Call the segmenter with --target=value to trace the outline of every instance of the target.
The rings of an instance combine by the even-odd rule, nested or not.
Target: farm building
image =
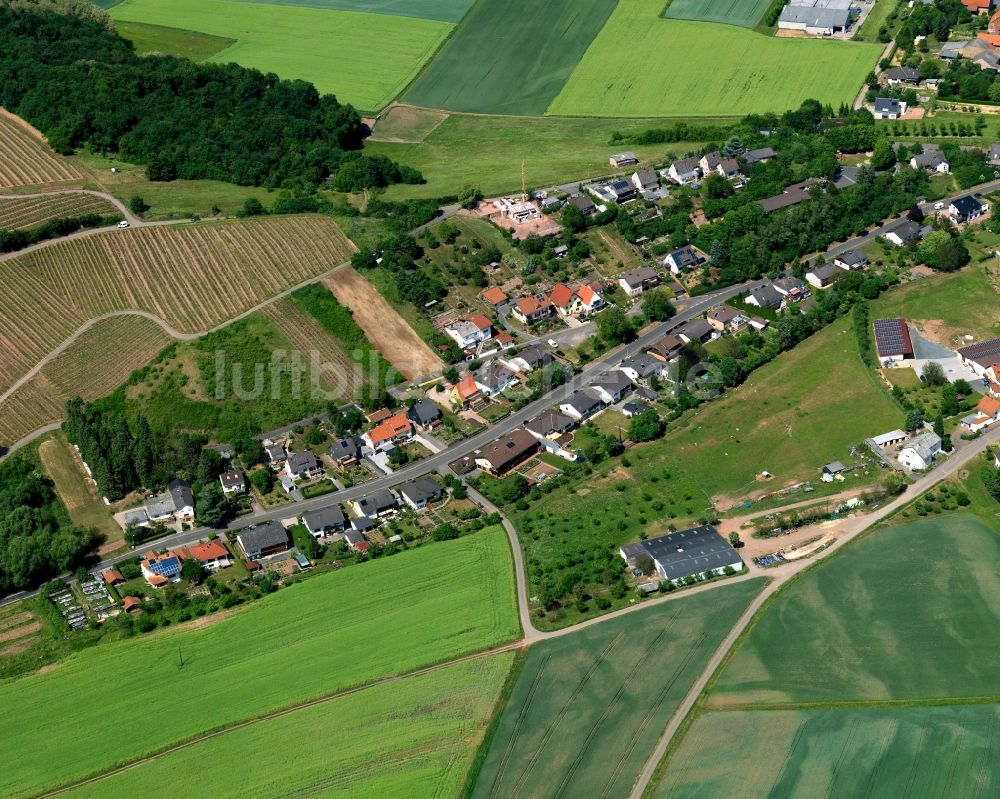
[[[878,357],[883,366],[899,360],[909,360],[914,358],[914,352],[905,318],[892,318],[874,320],[873,327]]]
[[[642,556],[650,558],[660,578],[674,582],[690,575],[700,575],[705,573],[722,574],[727,567],[735,571],[742,571],[743,563],[736,551],[711,525],[703,525],[621,547],[620,556],[633,567]]]
[[[779,29],[803,31],[807,34],[821,36],[831,36],[835,33],[846,31],[851,23],[851,0],[792,0],[782,9],[778,22]]]
[[[886,433],[875,436],[871,439],[873,443],[882,448],[890,447],[904,442],[907,438],[907,434],[901,430],[897,429]]]
[[[825,482],[832,482],[836,476],[844,472],[847,468],[839,461],[835,461],[825,465],[822,470],[822,480]]]
[[[236,537],[237,542],[248,559],[254,560],[287,551],[289,547],[288,535],[284,527],[278,522],[270,521],[242,531]]]
[[[1000,365],[1000,337],[960,348],[957,351],[963,363],[971,368],[978,376],[983,377],[991,370]]]

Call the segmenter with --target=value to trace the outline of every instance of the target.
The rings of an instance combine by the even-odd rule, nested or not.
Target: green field
[[[614,9],[616,0],[538,0],[513,6],[508,0],[479,0],[446,44],[405,95],[407,101],[418,105],[460,111],[529,115],[544,113]]]
[[[6,765],[0,777],[0,795],[9,797],[33,794],[135,759],[191,737],[397,673],[402,673],[516,638],[518,629],[509,545],[501,528],[495,527],[456,541],[439,543],[335,573],[326,574],[282,590],[209,625],[195,623],[166,632],[84,650],[51,669],[0,686],[0,759]],[[246,767],[248,758],[240,757],[239,770]]]
[[[993,655],[1000,646],[1000,630],[994,621],[1000,611],[1000,577],[995,566],[1000,559],[1000,537],[977,517],[965,514],[885,528],[854,544],[786,589],[761,619],[733,657],[708,700],[710,707],[819,702],[855,702],[967,697],[1000,697],[1000,661]]]
[[[149,785],[168,785],[180,795],[264,799],[293,796],[405,797],[412,799],[458,795],[514,657],[510,652],[458,664],[389,684],[381,685],[226,733],[69,792],[73,797],[146,796]],[[207,764],[239,763],[237,768],[205,768]]]
[[[630,117],[639,116],[710,116],[723,112],[736,115],[796,108],[808,97],[836,106],[853,100],[880,53],[880,45],[767,37],[735,26],[660,18],[664,0],[632,0],[620,3],[548,110],[550,114]]]
[[[1000,706],[990,704],[968,706],[877,708],[863,709],[711,713],[698,719],[685,736],[672,759],[664,782],[650,795],[656,799],[714,799],[729,796],[751,799],[774,797],[906,797],[911,799],[996,796],[1000,788],[1000,774],[995,765],[1000,757]]]
[[[390,15],[411,17],[455,23],[460,21],[474,0],[234,0],[238,2],[257,2],[269,5],[309,7],[322,9],[377,13]]]
[[[770,0],[671,0],[662,16],[669,19],[680,19],[723,23],[748,28],[754,28],[770,4]]]
[[[135,22],[118,21],[115,25],[117,32],[123,37],[133,42],[136,52],[143,54],[152,53],[175,56],[196,61],[202,61],[234,44],[235,39],[201,33],[194,31]]]
[[[516,190],[521,186],[521,166],[523,162],[528,187],[542,187],[609,174],[612,170],[607,159],[611,153],[629,149],[646,162],[664,159],[667,153],[682,154],[703,142],[683,142],[667,145],[610,144],[611,135],[617,131],[627,135],[664,126],[663,120],[649,119],[626,120],[591,118],[525,117],[452,114],[419,143],[366,142],[365,152],[384,154],[421,170],[428,182],[424,185],[395,185],[388,188],[386,194],[388,198],[435,197],[458,193],[464,185],[475,183],[487,194]],[[700,124],[725,124],[736,120],[716,119],[696,120]],[[387,128],[391,132],[408,133],[411,126]]]
[[[532,646],[489,747],[472,792],[472,797],[537,797],[548,796],[601,797],[626,795],[668,720],[713,651],[762,586],[763,580],[753,580],[661,605]]]
[[[367,112],[382,108],[408,84],[452,29],[450,24],[430,20],[285,5],[231,2],[227,0],[126,0],[110,10],[113,20],[187,29],[238,41],[209,60],[238,63],[290,79],[299,78],[313,82],[321,92],[333,92],[340,100]]]
[[[877,42],[878,38],[879,28],[883,25],[898,3],[898,0],[876,0],[876,4],[857,31],[856,36],[861,40],[869,42]]]

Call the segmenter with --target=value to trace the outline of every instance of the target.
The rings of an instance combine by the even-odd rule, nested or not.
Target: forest
[[[200,64],[174,57],[136,54],[132,44],[115,33],[103,12],[90,4],[68,3],[31,4],[21,0],[0,0],[0,105],[21,116],[43,132],[56,150],[68,154],[80,147],[145,166],[150,180],[212,179],[250,186],[316,186],[337,173],[342,164],[347,172],[340,182],[358,188],[395,181],[419,182],[419,172],[390,163],[357,157],[365,130],[357,110],[301,80],[281,80],[277,76],[230,64]]]

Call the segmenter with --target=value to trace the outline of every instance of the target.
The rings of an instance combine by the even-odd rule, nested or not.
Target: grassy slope
[[[242,2],[260,2],[267,5],[288,6],[301,6],[321,9],[366,12],[411,17],[448,22],[459,22],[475,0],[238,0]]]
[[[532,647],[490,745],[472,793],[472,797],[555,796],[592,797],[625,795],[671,714],[720,641],[764,583],[752,581],[655,607]]]
[[[387,685],[378,686],[219,736],[68,793],[72,797],[142,796],[150,784],[168,784],[181,794],[217,797],[274,797],[294,795],[347,795],[354,797],[404,796],[413,798],[457,795],[514,657],[510,652],[452,666]],[[238,761],[241,767],[205,769],[204,763],[223,763]],[[307,748],[313,756],[290,756],[288,745],[304,754]]]
[[[195,61],[202,61],[234,44],[237,39],[211,35],[190,30],[118,20],[115,25],[117,32],[123,37],[132,41],[137,52],[141,54],[152,53],[177,56]]]
[[[859,39],[868,42],[877,42],[879,30],[882,25],[892,12],[899,0],[876,0],[876,4],[858,30],[856,34]]]
[[[479,0],[441,51],[405,95],[407,101],[422,106],[486,113],[543,114],[615,7],[615,0],[553,0],[519,4],[515,12],[507,0]]]
[[[97,529],[109,541],[120,540],[122,531],[96,493],[88,484],[73,450],[61,431],[39,445],[39,457],[45,470],[54,482],[56,491],[66,508],[72,521],[88,529]]]
[[[612,170],[607,159],[611,153],[629,148],[646,162],[664,158],[667,153],[681,154],[697,146],[697,141],[665,145],[612,145],[609,140],[617,130],[627,135],[664,125],[662,120],[650,119],[633,120],[538,117],[514,117],[453,114],[423,141],[415,144],[372,142],[366,143],[366,151],[384,154],[421,170],[429,183],[422,185],[388,187],[388,198],[433,197],[458,193],[465,184],[474,183],[489,195],[521,188],[521,163],[524,163],[528,189],[609,174]],[[728,120],[715,118],[697,122],[725,124]]]
[[[835,105],[852,100],[880,52],[880,46],[840,42],[770,38],[733,26],[658,18],[663,6],[662,0],[633,0],[619,5],[548,110],[551,114],[619,116],[660,115],[715,115],[722,109],[733,114],[783,110],[796,107],[807,97]]]
[[[0,795],[15,796],[29,794],[139,756],[201,732],[414,668],[500,643],[518,635],[509,546],[501,529],[491,528],[472,537],[434,545],[338,573],[320,576],[275,594],[209,627],[187,628],[87,650],[63,662],[56,669],[0,686],[0,756],[7,765],[0,777]],[[114,737],[100,733],[109,719],[114,722]],[[185,667],[178,669],[178,650],[183,651]],[[219,701],[205,701],[215,693]]]
[[[235,4],[221,0],[127,0],[110,11],[115,20],[197,30],[215,36],[237,38],[237,43],[215,56],[213,60],[236,63],[279,74],[283,78],[300,78],[313,82],[321,92],[331,92],[360,109],[377,110],[386,104],[407,85],[448,34],[452,26],[440,22],[387,15],[249,3]]]

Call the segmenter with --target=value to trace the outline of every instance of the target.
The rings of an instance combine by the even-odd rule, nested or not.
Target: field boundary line
[[[315,698],[206,732],[103,772],[33,795],[38,799],[62,795],[72,790],[101,781],[209,740],[258,724],[286,716],[374,688],[436,672],[449,667],[521,649],[525,646],[524,639],[511,642],[420,668],[412,671],[383,677],[376,680]]]

